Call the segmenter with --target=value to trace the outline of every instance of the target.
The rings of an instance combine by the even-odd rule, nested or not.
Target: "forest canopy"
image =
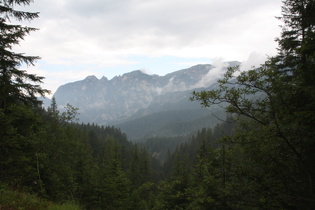
[[[48,92],[39,85],[44,78],[20,69],[24,64],[32,66],[39,57],[13,52],[13,47],[36,29],[11,23],[10,19],[30,21],[38,17],[38,13],[16,11],[14,5],[28,6],[32,0],[1,0],[0,5],[0,128],[0,209],[46,209],[51,203],[38,203],[32,199],[26,199],[11,192],[19,192],[55,203],[71,202],[83,209],[277,209],[315,209],[315,143],[314,139],[315,111],[315,0],[283,0],[282,17],[279,18],[283,21],[281,36],[276,39],[279,45],[277,55],[269,58],[260,66],[242,72],[238,67],[229,68],[223,78],[219,80],[217,89],[192,93],[192,98],[207,107],[219,104],[230,115],[226,120],[212,129],[205,128],[188,137],[175,137],[169,150],[163,152],[163,164],[157,160],[157,148],[163,148],[161,144],[173,139],[156,138],[143,144],[133,144],[119,129],[91,124],[77,124],[76,119],[80,110],[68,104],[64,113],[58,110],[57,102],[53,99],[48,110],[42,107],[38,97]]]

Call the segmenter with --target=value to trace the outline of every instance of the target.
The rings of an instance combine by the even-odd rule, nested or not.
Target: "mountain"
[[[109,80],[105,77],[99,79],[94,76],[89,76],[82,80],[60,86],[54,95],[59,106],[63,107],[68,103],[75,107],[79,108],[81,122],[105,125],[114,125],[121,128],[125,132],[134,139],[143,138],[150,135],[176,135],[184,127],[192,127],[202,121],[209,123],[205,118],[211,116],[211,111],[201,107],[199,103],[188,101],[192,91],[198,88],[212,88],[215,86],[214,81],[217,79],[214,74],[217,69],[213,66],[209,64],[195,65],[189,68],[173,72],[164,76],[153,75],[149,75],[139,70],[133,71],[113,78]],[[235,65],[235,62],[230,62],[229,65]],[[191,129],[185,129],[186,132]],[[204,123],[203,127],[207,126]]]

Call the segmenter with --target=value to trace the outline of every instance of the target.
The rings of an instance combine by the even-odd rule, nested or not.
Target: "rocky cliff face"
[[[193,77],[189,71],[189,70],[178,71],[163,77],[156,75],[148,75],[138,70],[125,74],[121,76],[117,76],[110,80],[104,77],[98,80],[95,76],[89,76],[83,80],[72,83],[69,83],[59,87],[54,95],[60,107],[64,107],[67,103],[79,108],[80,118],[83,122],[98,123],[105,124],[111,121],[117,120],[131,115],[140,109],[148,107],[155,97],[171,92],[185,88],[191,84],[195,77],[197,78],[207,73],[212,66],[197,66],[190,68],[195,72],[199,72]]]
[[[142,114],[146,108],[151,107],[162,106],[173,101],[187,100],[187,94],[177,94],[179,93],[197,88],[209,86],[214,82],[208,84],[199,82],[208,76],[210,71],[214,69],[212,65],[207,64],[205,65],[197,65],[190,68],[181,70],[162,76],[146,74],[138,70],[115,77],[109,80],[105,77],[98,79],[94,76],[89,76],[83,80],[67,84],[60,86],[54,95],[59,106],[63,107],[68,103],[75,107],[79,107],[80,116],[80,120],[86,123],[108,124],[112,122],[128,118],[142,110]]]

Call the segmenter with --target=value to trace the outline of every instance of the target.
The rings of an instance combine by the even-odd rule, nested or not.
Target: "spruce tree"
[[[32,153],[34,137],[35,132],[38,131],[39,121],[38,117],[34,113],[34,109],[40,102],[37,97],[50,91],[41,88],[39,84],[42,82],[43,77],[37,76],[29,73],[21,68],[25,66],[34,65],[34,62],[40,57],[36,56],[28,56],[23,53],[17,53],[13,51],[13,47],[19,44],[22,39],[31,32],[37,30],[35,28],[14,24],[15,22],[30,21],[38,17],[38,13],[19,11],[14,8],[28,5],[33,1],[29,0],[0,0],[0,128],[0,179],[8,181],[14,180],[15,184],[20,184],[23,182],[29,183],[33,182],[25,176],[31,177],[34,170],[31,165],[36,162]]]
[[[19,11],[14,9],[15,6],[24,6],[28,5],[33,1],[29,0],[0,0],[0,35],[1,33],[0,42],[0,91],[0,108],[3,109],[15,103],[31,104],[31,105],[39,103],[37,99],[37,95],[43,95],[49,91],[43,89],[35,83],[41,83],[44,77],[42,77],[27,73],[27,71],[18,69],[24,65],[34,65],[34,62],[40,58],[37,56],[28,56],[23,53],[17,53],[12,51],[13,46],[19,44],[22,39],[31,32],[37,30],[34,28],[11,23],[11,21],[30,21],[39,16],[39,13]]]
[[[248,173],[244,175],[250,182],[246,184],[254,191],[260,192],[257,194],[253,193],[252,201],[246,201],[254,206],[261,206],[273,208],[282,208],[311,209],[315,204],[315,157],[314,152],[315,146],[314,137],[315,133],[313,127],[315,123],[315,46],[314,16],[315,12],[314,0],[285,0],[282,10],[283,30],[280,36],[277,40],[279,44],[279,54],[270,58],[262,66],[241,73],[238,67],[228,69],[223,79],[218,81],[219,85],[218,90],[195,92],[192,99],[200,100],[203,105],[208,106],[224,103],[226,111],[239,117],[242,122],[232,142],[240,146],[244,154],[243,166]]]
[[[277,39],[279,46],[279,55],[275,58],[278,58],[287,70],[291,71],[293,75],[295,75],[297,79],[304,80],[304,85],[310,85],[314,84],[314,59],[313,61],[315,47],[314,43],[315,33],[315,0],[285,0],[282,9],[282,17],[278,17],[284,22],[282,29],[281,37]]]

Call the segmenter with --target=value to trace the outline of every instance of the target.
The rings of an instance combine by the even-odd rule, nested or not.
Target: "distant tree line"
[[[18,25],[10,24],[10,19],[29,20],[36,18],[39,14],[13,10],[15,5],[30,5],[31,0],[5,0],[0,2],[0,26],[1,30],[0,61],[0,207],[6,203],[2,196],[7,189],[25,192],[58,203],[68,201],[76,202],[84,209],[248,209],[315,209],[315,143],[314,139],[315,111],[315,30],[315,0],[284,0],[282,19],[284,24],[279,42],[278,56],[271,57],[261,66],[242,73],[238,67],[229,68],[223,78],[218,81],[219,85],[218,89],[193,93],[192,100],[199,100],[205,107],[221,104],[229,116],[226,121],[212,129],[204,128],[190,137],[174,138],[167,148],[162,145],[168,140],[161,138],[154,138],[143,144],[131,143],[119,129],[88,124],[76,124],[78,110],[70,105],[66,105],[66,111],[62,113],[57,109],[57,102],[53,99],[50,107],[45,111],[36,97],[49,92],[38,85],[43,78],[19,69],[23,64],[32,65],[38,57],[12,52],[12,46],[18,44],[21,39],[35,29]],[[163,155],[163,164],[156,159],[156,151]]]

